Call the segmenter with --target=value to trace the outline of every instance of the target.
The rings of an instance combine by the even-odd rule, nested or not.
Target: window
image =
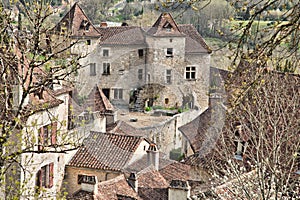
[[[86,43],[87,45],[91,45],[91,40],[87,40]]]
[[[123,99],[123,89],[113,89],[114,91],[114,99]]]
[[[44,149],[44,147],[50,146],[52,145],[56,145],[57,129],[57,122],[53,122],[52,124],[44,126],[39,129],[38,146],[38,150],[40,151]]]
[[[110,63],[103,63],[103,75],[109,75],[110,73]]]
[[[169,104],[169,98],[165,98],[165,103],[166,105]]]
[[[166,70],[166,82],[167,84],[171,84],[171,70]]]
[[[95,76],[96,74],[96,63],[90,63],[90,76]]]
[[[96,184],[96,180],[95,176],[81,175],[80,173],[78,176],[78,184],[84,183],[91,184]]]
[[[138,79],[141,80],[143,79],[143,69],[138,69]]]
[[[196,67],[194,66],[188,66],[190,67],[186,67],[185,78],[189,80],[192,80],[196,78]]]
[[[85,31],[89,31],[90,23],[86,20],[82,20],[79,28],[85,30]]]
[[[166,57],[173,57],[173,48],[167,48]]]
[[[297,153],[296,157],[296,161],[295,161],[297,169],[296,174],[300,175],[300,150],[298,150]]]
[[[102,91],[107,98],[108,100],[110,96],[110,89],[108,88],[103,88]]]
[[[143,57],[144,53],[144,50],[142,49],[138,49],[138,55],[139,57]]]
[[[109,50],[107,49],[103,49],[103,57],[108,57],[109,55]]]
[[[242,126],[240,125],[238,125],[234,128],[236,129],[235,132],[235,138],[234,143],[236,148],[236,152],[235,153],[234,158],[238,160],[243,160],[243,155],[245,152],[247,142],[246,144],[246,142],[241,140]]]
[[[53,186],[54,170],[54,163],[50,163],[50,164],[44,166],[38,171],[36,181],[36,186],[38,186],[40,188],[51,188]]]

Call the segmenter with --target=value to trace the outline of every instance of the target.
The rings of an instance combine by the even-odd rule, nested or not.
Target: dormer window
[[[172,28],[171,24],[170,23],[166,23],[163,27],[163,29],[167,32],[171,32]]]
[[[89,29],[90,23],[86,20],[82,20],[81,24],[80,25],[79,29],[82,29],[88,31]]]

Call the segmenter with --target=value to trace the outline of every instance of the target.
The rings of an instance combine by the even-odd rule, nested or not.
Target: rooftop
[[[136,128],[142,128],[160,124],[172,118],[170,117],[172,116],[154,116],[150,114],[146,113],[136,112],[130,112],[123,110],[119,110],[118,113],[118,119],[121,121],[123,121]],[[137,120],[134,120],[135,119]]]

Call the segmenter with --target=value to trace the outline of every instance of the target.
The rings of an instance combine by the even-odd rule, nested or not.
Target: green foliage
[[[149,112],[150,111],[152,110],[152,107],[145,107],[145,111]]]

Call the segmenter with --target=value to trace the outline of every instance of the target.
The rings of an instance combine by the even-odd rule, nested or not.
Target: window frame
[[[143,80],[143,69],[138,69],[138,80]]]
[[[144,55],[144,49],[138,49],[138,54],[139,58],[143,57]]]
[[[167,58],[171,58],[174,57],[174,49],[172,48],[167,48],[166,51],[166,56]]]
[[[94,175],[88,175],[82,174],[78,174],[77,179],[77,183],[80,184],[84,183],[87,184],[94,184],[92,185],[96,184],[96,176]]]
[[[110,67],[111,67],[110,62],[103,62],[102,64],[102,68],[103,72],[102,75],[110,75],[110,70],[111,72]]]
[[[90,76],[96,76],[97,72],[96,74],[96,63],[91,63],[89,64],[90,68]]]
[[[123,98],[123,88],[113,88],[113,91],[114,95],[113,93],[114,100],[122,100]]]
[[[39,151],[43,151],[45,147],[55,146],[56,145],[57,135],[57,122],[53,122],[50,124],[48,124],[39,128],[38,133],[38,149]]]
[[[172,70],[170,69],[166,69],[166,84],[172,84]]]
[[[109,49],[102,49],[102,56],[105,57],[109,57]]]
[[[193,65],[189,66],[186,66],[185,69],[185,79],[188,80],[196,80],[197,74],[196,75],[197,71],[197,67]]]
[[[54,163],[50,163],[41,167],[39,171],[38,169],[36,180],[36,185],[39,189],[44,188],[52,188],[54,184]]]

